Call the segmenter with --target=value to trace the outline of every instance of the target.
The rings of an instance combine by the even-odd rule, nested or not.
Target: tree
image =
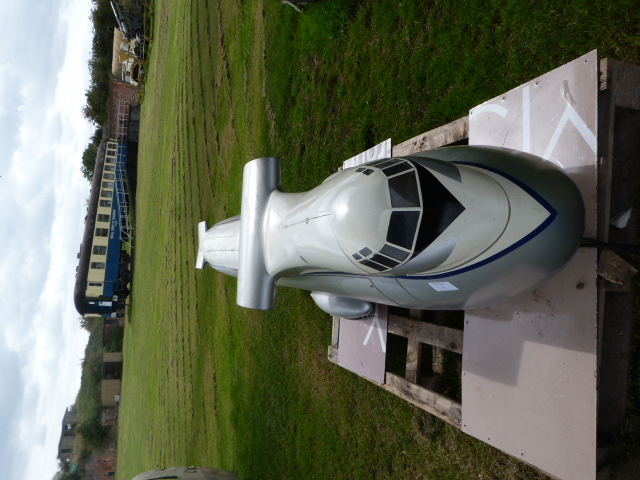
[[[97,127],[91,138],[90,142],[83,153],[81,169],[82,174],[89,182],[93,182],[93,176],[95,168],[96,158],[103,135],[103,131],[102,127]]]
[[[91,78],[90,86],[86,93],[87,103],[83,109],[84,116],[98,126],[105,125],[108,119],[108,102],[110,91],[111,67],[114,28],[118,25],[108,0],[93,0],[94,6],[91,16],[93,31],[92,53],[89,62],[89,67]]]
[[[79,320],[80,326],[88,332],[90,333],[92,332],[93,324],[94,320],[95,322],[95,317],[90,317],[80,316],[78,320]]]
[[[101,449],[106,443],[110,427],[102,424],[99,416],[94,415],[91,418],[79,423],[76,429],[77,433],[82,436],[87,446],[97,450]]]
[[[59,459],[58,464],[58,470],[51,479],[54,480],[77,480],[79,477],[77,472],[71,473],[69,463],[65,461]]]
[[[106,352],[121,352],[123,347],[124,327],[119,325],[115,325],[111,327],[108,336],[104,340],[105,345],[104,347]]]

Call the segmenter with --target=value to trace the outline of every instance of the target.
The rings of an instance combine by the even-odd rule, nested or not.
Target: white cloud
[[[50,0],[46,2],[20,2],[0,0],[0,27],[5,32],[20,32],[15,47],[0,51],[0,140],[4,154],[0,158],[0,199],[2,203],[0,241],[4,248],[0,255],[0,284],[3,294],[0,310],[0,425],[4,434],[0,446],[0,460],[12,479],[37,480],[51,478],[57,467],[57,447],[64,409],[74,401],[80,383],[80,364],[87,338],[86,333],[80,329],[73,303],[76,257],[81,238],[89,185],[80,174],[81,156],[94,129],[81,117],[89,78],[87,63],[91,47],[90,0]]]

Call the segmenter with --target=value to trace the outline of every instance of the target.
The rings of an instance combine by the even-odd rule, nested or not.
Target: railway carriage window
[[[107,224],[110,220],[110,215],[108,214],[98,214],[97,217],[97,221],[100,222],[107,222]]]
[[[112,204],[111,200],[100,200],[99,202],[99,206],[102,207],[106,207],[110,208],[112,205]]]
[[[91,262],[90,267],[92,269],[105,269],[105,263],[103,262]]]
[[[103,174],[103,179],[108,180],[113,180],[115,179],[115,175],[111,173],[107,173]]]
[[[107,237],[109,234],[109,229],[103,228],[96,228],[95,235],[98,236],[103,237]]]
[[[89,282],[88,286],[89,285],[91,287],[101,287],[102,285],[102,283],[98,282]]]
[[[108,158],[108,156],[105,160],[105,162],[109,164],[114,163],[115,163],[115,158]]]
[[[416,235],[420,215],[420,211],[392,211],[386,240],[389,242],[407,249],[411,249]]]
[[[100,255],[106,255],[107,251],[107,247],[102,245],[97,245],[93,247],[93,254]]]
[[[104,169],[108,172],[114,172],[115,170],[115,166],[113,165],[106,165]]]
[[[111,190],[105,190],[101,191],[101,197],[108,198],[112,198],[113,196],[113,191]]]
[[[106,181],[102,182],[102,188],[114,189],[114,182],[111,182]]]

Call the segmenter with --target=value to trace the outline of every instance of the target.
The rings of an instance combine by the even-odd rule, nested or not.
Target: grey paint
[[[356,319],[365,317],[370,315],[374,307],[372,303],[365,301],[343,296],[329,294],[322,292],[312,292],[311,296],[317,306],[327,313],[332,315],[349,319]]]
[[[280,187],[281,180],[280,163],[279,159],[272,157],[268,157],[255,160],[246,164],[243,173],[242,208],[240,223],[240,243],[238,275],[237,304],[249,308],[265,310],[273,308],[275,296],[275,279],[267,271],[265,266],[262,228],[267,202],[271,193]]]
[[[153,470],[142,473],[136,476],[133,480],[152,480],[167,479],[190,480],[241,480],[233,473],[228,471],[201,467],[172,467],[167,469],[157,470]]]
[[[412,157],[414,171],[423,166],[458,200],[464,203],[464,211],[423,250],[387,271],[379,272],[354,259],[353,254],[361,249],[376,252],[384,245],[391,212],[396,212],[390,203],[386,177],[379,169],[368,175],[353,169],[343,170],[310,192],[289,194],[279,191],[279,161],[273,158],[255,160],[247,164],[243,184],[243,207],[240,222],[222,223],[201,234],[198,259],[215,256],[213,239],[221,235],[231,239],[227,228],[240,226],[239,239],[238,303],[249,308],[272,309],[276,283],[371,302],[425,309],[451,309],[472,308],[510,299],[539,285],[560,269],[575,252],[583,233],[583,201],[574,183],[559,168],[532,155],[505,149],[482,147],[449,147],[428,152],[428,158]],[[427,215],[421,208],[409,207],[406,211]],[[452,169],[459,171],[461,176],[439,174]],[[439,163],[441,168],[428,168]],[[231,264],[221,267],[234,269]]]

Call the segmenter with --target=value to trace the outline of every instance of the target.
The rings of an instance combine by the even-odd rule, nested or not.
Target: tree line
[[[104,131],[103,127],[108,123],[108,106],[110,91],[113,37],[113,32],[117,24],[109,0],[92,0],[93,6],[91,17],[93,32],[92,49],[88,64],[90,73],[90,83],[86,93],[86,103],[83,109],[83,116],[92,123],[95,129],[90,141],[83,154],[82,159],[81,171],[88,181],[92,181],[98,147],[102,139]]]
[[[89,338],[82,363],[81,385],[74,405],[78,415],[78,424],[76,428],[76,441],[74,447],[74,457],[80,466],[87,462],[92,452],[102,450],[108,438],[110,427],[102,423],[101,382],[102,378],[103,356],[105,352],[122,352],[124,327],[114,326],[105,338],[103,328],[105,320],[101,317],[80,317],[80,326],[89,332]],[[76,471],[70,470],[71,463],[60,459],[57,471],[51,480],[76,480],[82,477],[82,467]]]

